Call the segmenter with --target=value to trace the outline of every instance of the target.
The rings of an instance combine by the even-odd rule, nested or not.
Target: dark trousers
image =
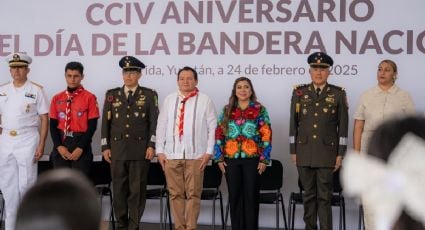
[[[301,167],[297,167],[301,183],[304,189],[303,201],[304,205],[304,221],[306,225],[305,228],[307,230],[317,230],[317,216],[319,217],[320,227],[321,230],[332,230],[332,208],[331,204],[333,185],[333,168],[323,168]]]
[[[53,149],[51,154],[50,157],[50,161],[51,161],[54,168],[64,168],[64,167],[78,170],[85,174],[88,178],[89,177],[91,168],[91,166],[93,159],[92,149],[90,143],[88,146],[83,149],[83,152],[79,159],[75,161],[71,160],[65,160],[59,153],[56,149]],[[77,146],[77,142],[78,142],[80,137],[67,137],[64,142],[63,144],[68,150],[70,152],[74,151]]]
[[[144,211],[146,200],[146,194],[147,178],[149,169],[150,161],[146,160],[113,160],[111,166],[111,171],[114,197],[113,204],[116,220],[117,218],[117,229],[134,230],[139,229],[139,223]]]
[[[259,163],[259,158],[251,158],[249,159],[226,159],[226,163],[227,165],[225,174],[229,193],[230,211],[232,230],[258,230],[259,206],[258,200],[259,198],[259,176],[257,168]]]

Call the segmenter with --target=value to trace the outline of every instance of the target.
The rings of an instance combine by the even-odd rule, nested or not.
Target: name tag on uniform
[[[26,97],[34,99],[36,98],[36,95],[31,93],[25,93],[25,97]]]

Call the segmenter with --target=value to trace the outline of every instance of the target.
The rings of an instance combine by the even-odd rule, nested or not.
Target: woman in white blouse
[[[414,103],[409,93],[399,88],[395,83],[397,76],[397,66],[393,60],[384,60],[380,62],[377,73],[377,77],[378,85],[366,91],[361,95],[355,115],[353,140],[354,150],[366,153],[369,140],[377,126],[387,119],[397,116],[403,116],[415,113]],[[376,228],[373,222],[373,216],[368,209],[368,204],[363,203],[364,214],[365,218],[365,226],[367,230]]]

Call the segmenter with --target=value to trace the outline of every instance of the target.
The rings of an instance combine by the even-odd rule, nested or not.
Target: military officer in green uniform
[[[119,65],[122,69],[122,74],[124,86],[108,90],[106,93],[103,111],[101,134],[101,142],[103,155],[106,160],[111,163],[111,171],[113,187],[114,199],[113,205],[117,222],[118,229],[139,229],[139,222],[145,208],[147,179],[150,161],[154,157],[155,151],[155,135],[158,113],[158,98],[157,94],[154,90],[140,86],[138,82],[141,77],[141,70],[146,67],[141,61],[134,57],[130,56],[125,56],[120,60]]]
[[[326,83],[330,73],[330,68],[333,64],[332,58],[323,52],[317,52],[312,54],[308,58],[308,62],[310,66],[309,72],[313,83],[296,86],[293,91],[291,103],[290,126],[290,147],[291,159],[296,164],[300,180],[304,190],[303,200],[304,204],[304,215],[305,229],[310,230],[317,229],[317,216],[319,217],[320,227],[321,230],[327,230],[332,229],[332,216],[331,201],[333,185],[333,174],[341,165],[342,157],[346,151],[347,144],[348,124],[348,108],[346,94],[343,88]]]

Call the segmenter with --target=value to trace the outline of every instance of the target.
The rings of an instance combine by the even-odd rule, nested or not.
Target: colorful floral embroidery
[[[230,140],[226,142],[225,147],[225,151],[226,155],[230,156],[231,157],[236,153],[237,153],[239,147],[238,146],[238,142],[234,140]]]
[[[244,141],[243,140],[241,148],[243,152],[250,156],[257,154],[257,144],[252,140],[248,139]]]
[[[238,107],[233,109],[228,124],[226,133],[225,134],[222,127],[224,108],[218,119],[218,124],[215,135],[216,139],[214,160],[218,161],[223,161],[224,157],[229,158],[246,158],[259,157],[260,162],[268,163],[270,160],[271,147],[272,131],[270,127],[270,120],[266,109],[258,103],[250,102],[249,106],[244,111]]]
[[[248,138],[253,138],[257,131],[256,128],[257,128],[255,123],[251,121],[248,121],[244,124],[243,124],[241,128],[242,132],[243,135]]]
[[[238,136],[239,136],[240,132],[237,124],[233,121],[229,121],[228,128],[228,134],[229,138],[234,139]]]
[[[262,126],[259,131],[260,132],[262,137],[262,141],[267,142],[271,140],[271,129],[269,128],[267,124],[266,124]]]

